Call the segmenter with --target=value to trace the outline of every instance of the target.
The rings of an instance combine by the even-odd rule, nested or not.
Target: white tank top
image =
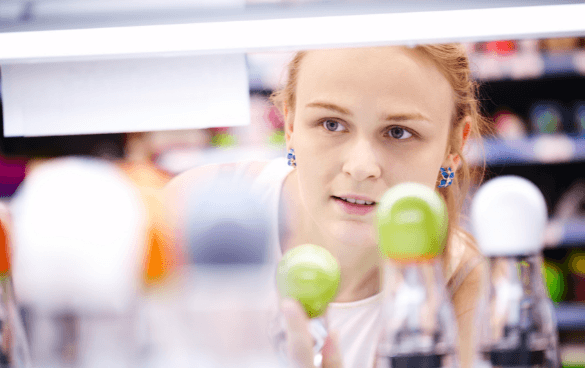
[[[382,293],[367,298],[352,302],[336,303],[330,303],[327,312],[327,323],[330,331],[335,331],[339,339],[339,351],[341,352],[344,368],[369,368],[374,366],[376,345],[376,341],[381,331],[382,325],[380,318],[381,308],[383,300]],[[272,221],[270,234],[274,259],[278,260],[282,257],[279,228],[279,211],[280,197],[284,180],[293,169],[287,165],[287,158],[282,157],[270,161],[254,180],[253,184],[262,194],[262,200],[269,210],[271,214],[270,218]],[[463,254],[464,246],[460,241],[453,244],[452,258],[449,263],[450,275],[445,279],[449,280],[448,287],[451,294],[459,287],[465,277],[476,264],[471,267],[465,267],[464,272],[458,272],[456,277],[452,277],[452,270],[456,269]],[[243,162],[242,172],[248,166]]]

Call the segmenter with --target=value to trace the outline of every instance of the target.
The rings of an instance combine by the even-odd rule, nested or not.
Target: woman
[[[450,221],[448,241],[444,257],[444,269],[458,321],[462,364],[469,367],[472,354],[471,328],[481,272],[479,253],[458,225],[459,214],[470,175],[462,151],[470,136],[479,136],[486,123],[478,113],[476,97],[465,50],[460,45],[434,45],[414,47],[389,47],[308,51],[298,53],[289,65],[289,79],[284,89],[272,97],[285,117],[285,135],[290,159],[288,168],[281,160],[196,168],[172,180],[167,189],[173,203],[179,205],[187,188],[201,184],[220,171],[239,171],[264,187],[265,200],[275,203],[275,250],[280,255],[296,245],[311,243],[322,245],[337,258],[341,267],[341,282],[338,295],[328,310],[329,326],[338,342],[328,341],[324,350],[324,367],[372,367],[374,359],[376,334],[379,330],[380,290],[380,266],[375,239],[374,217],[376,205],[385,191],[402,182],[417,182],[435,187],[441,183],[441,169],[455,173],[453,184],[439,189],[448,206]],[[282,306],[289,327],[291,353],[299,367],[312,367],[311,344],[305,317],[296,303],[287,300]]]

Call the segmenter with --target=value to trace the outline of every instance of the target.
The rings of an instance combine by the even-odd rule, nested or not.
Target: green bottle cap
[[[301,303],[310,318],[318,317],[324,313],[328,304],[336,295],[340,279],[340,268],[336,259],[325,248],[312,244],[304,244],[287,251],[278,265],[276,278],[277,286],[281,296],[296,299]]]
[[[379,249],[381,256],[402,262],[418,262],[432,259],[443,252],[448,226],[448,217],[445,204],[440,195],[430,188],[424,185],[416,183],[403,183],[390,188],[383,196],[379,204],[377,214],[377,223],[379,239]]]

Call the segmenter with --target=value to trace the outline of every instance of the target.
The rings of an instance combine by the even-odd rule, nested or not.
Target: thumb
[[[326,339],[325,343],[323,347],[323,361],[322,368],[343,368],[342,360],[339,348],[339,342],[338,337],[336,333],[331,331],[328,335]]]

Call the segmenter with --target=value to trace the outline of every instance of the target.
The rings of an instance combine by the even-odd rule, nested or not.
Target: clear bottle
[[[278,265],[276,279],[280,296],[294,299],[300,302],[309,318],[309,331],[313,339],[313,364],[318,368],[322,366],[323,357],[322,352],[328,333],[326,310],[328,305],[336,295],[340,280],[340,266],[332,254],[324,248],[313,244],[305,244],[294,247],[285,253]],[[277,318],[279,330],[275,340],[277,349],[283,357],[286,357],[286,346],[287,340],[283,318],[280,314]]]
[[[377,345],[376,368],[405,367],[459,367],[456,323],[452,306],[446,290],[439,256],[443,251],[448,222],[445,206],[441,198],[431,189],[423,185],[414,183],[404,183],[394,187],[384,194],[379,205],[378,216],[379,248],[385,264],[383,285],[385,296],[382,313],[383,328]]]
[[[541,254],[545,227],[547,222],[547,212],[545,200],[538,188],[528,180],[513,176],[504,176],[492,180],[483,185],[476,194],[472,206],[472,222],[474,234],[483,253],[489,257],[489,272],[485,281],[486,295],[477,316],[478,329],[476,339],[476,367],[560,367],[556,323],[552,303],[546,293],[542,275],[543,263]]]

